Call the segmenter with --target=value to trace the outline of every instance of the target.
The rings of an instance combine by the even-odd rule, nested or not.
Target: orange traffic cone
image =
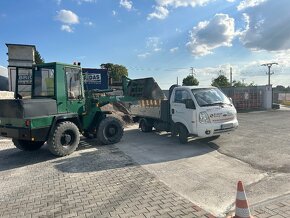
[[[231,217],[234,218],[253,218],[250,213],[249,207],[248,204],[246,195],[244,190],[243,183],[240,181],[239,180],[237,187],[236,205],[235,214],[234,216],[230,216],[229,218]]]

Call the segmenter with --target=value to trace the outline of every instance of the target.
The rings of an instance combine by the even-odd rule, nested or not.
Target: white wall
[[[272,109],[272,85],[268,86],[267,84],[264,88],[265,89],[264,92],[264,108],[268,110],[268,109]]]

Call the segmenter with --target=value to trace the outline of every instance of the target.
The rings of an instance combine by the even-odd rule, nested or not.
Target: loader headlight
[[[203,124],[208,123],[210,123],[210,120],[208,114],[205,112],[200,112],[199,115],[199,122]]]

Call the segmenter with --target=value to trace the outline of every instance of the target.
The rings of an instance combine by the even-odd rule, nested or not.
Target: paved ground
[[[267,203],[267,201],[276,198],[283,197],[290,198],[290,176],[289,172],[290,166],[290,156],[289,137],[290,127],[289,123],[290,111],[286,111],[260,112],[239,114],[240,128],[234,133],[230,135],[222,137],[214,142],[208,143],[204,143],[199,140],[194,140],[186,145],[180,145],[176,139],[172,139],[169,135],[162,133],[143,133],[143,137],[138,130],[133,129],[124,137],[124,143],[116,145],[123,151],[172,189],[191,201],[208,211],[217,216],[222,216],[233,209],[235,199],[236,185],[238,180],[242,180],[245,185],[250,204],[258,207],[260,202]]]
[[[199,140],[194,140],[186,145],[180,145],[177,140],[164,133],[141,133],[135,128],[128,129],[123,140],[115,146],[93,146],[95,141],[82,141],[80,149],[72,155],[62,158],[56,158],[49,153],[46,147],[32,153],[21,152],[13,147],[10,140],[0,140],[0,217],[84,217],[88,216],[97,217],[173,217],[212,217],[206,211],[221,217],[233,209],[236,192],[236,182],[243,179],[253,215],[258,218],[269,217],[275,218],[284,217],[290,217],[290,192],[289,159],[290,149],[288,141],[290,127],[288,123],[290,111],[283,111],[240,114],[240,128],[229,137],[223,137],[211,143],[205,143]]]
[[[69,157],[57,158],[51,155],[45,147],[38,151],[30,153],[21,152],[14,148],[9,140],[0,140],[0,217],[99,217],[201,217],[213,217],[203,210],[173,191],[136,163],[129,157],[120,151],[114,146],[102,146],[92,147],[93,141],[86,142],[82,141],[80,149]]]

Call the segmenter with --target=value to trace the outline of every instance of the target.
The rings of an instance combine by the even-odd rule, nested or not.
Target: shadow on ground
[[[185,158],[190,158],[208,153],[219,148],[215,143],[206,143],[200,140],[190,140],[188,144],[180,144],[177,137],[172,138],[170,134],[162,132],[143,133],[136,129],[131,129],[126,131],[121,142],[115,145],[110,145],[104,146],[96,144],[96,140],[82,138],[78,150],[79,152],[66,157],[58,158],[51,154],[45,145],[39,150],[31,152],[27,152],[21,151],[15,148],[11,148],[0,151],[0,171],[3,171],[44,162],[52,160],[52,161],[57,169],[63,172],[74,173],[93,172],[126,167],[138,164],[151,164],[172,161]],[[131,153],[135,157],[136,151],[141,158],[135,162],[131,159]]]
[[[36,151],[22,151],[16,148],[9,148],[1,150],[0,151],[0,172],[8,170],[26,166],[45,162],[50,160],[57,159],[59,158],[53,155],[52,155],[48,149],[46,143],[42,148]],[[94,147],[101,147],[101,145],[97,145],[95,141],[93,140],[87,140],[82,138],[81,142],[77,150],[85,150]],[[11,143],[12,145],[12,142],[4,142],[7,143]],[[69,158],[69,156],[65,157],[62,158]]]

